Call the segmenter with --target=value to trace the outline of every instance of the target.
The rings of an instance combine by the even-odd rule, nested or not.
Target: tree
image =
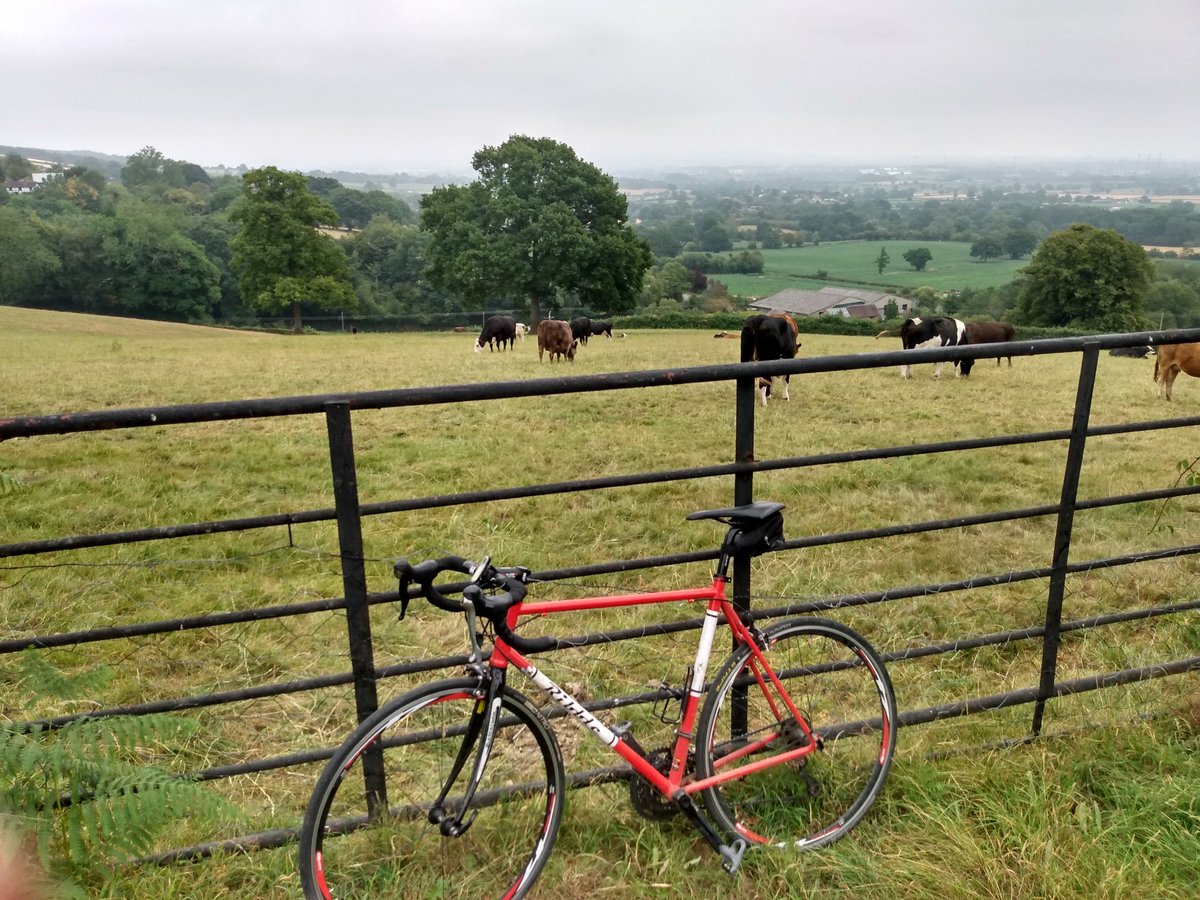
[[[1000,241],[994,238],[984,238],[974,242],[970,249],[970,256],[974,258],[978,258],[983,262],[1000,257],[1004,254],[1004,249]]]
[[[884,246],[874,261],[878,273],[881,275],[890,263],[890,256]]]
[[[46,242],[35,223],[19,211],[0,207],[0,258],[5,261],[0,267],[0,305],[21,305],[31,298],[31,294],[46,278],[59,270],[61,266],[59,259]]]
[[[915,248],[907,251],[903,254],[903,258],[917,271],[923,271],[928,263],[932,258],[932,252],[926,248]]]
[[[351,286],[346,255],[337,242],[317,231],[318,226],[337,224],[336,210],[308,190],[303,174],[267,167],[247,172],[243,177],[243,197],[230,212],[230,218],[241,227],[231,242],[231,269],[236,273],[243,302],[261,310],[273,312],[292,310],[294,332],[302,330],[302,305],[328,310],[354,310],[358,299]]]
[[[220,271],[197,243],[180,233],[165,207],[145,203],[128,195],[116,208],[112,217],[106,217],[107,231],[102,245],[101,258],[108,271],[109,295],[105,304],[111,311],[189,321],[209,321],[213,307],[220,299]]]
[[[1153,328],[1188,328],[1200,326],[1200,292],[1176,279],[1158,280],[1150,287],[1146,299],[1146,311]]]
[[[438,187],[421,199],[421,227],[431,233],[429,279],[433,285],[462,294],[469,301],[482,304],[496,297],[528,300],[532,322],[540,321],[542,303],[553,302],[559,293],[574,294],[581,304],[615,313],[633,309],[642,286],[643,274],[652,262],[651,250],[627,225],[627,201],[612,178],[579,158],[569,146],[552,140],[516,135],[498,147],[484,147],[473,156],[472,166],[479,176],[471,184]]]
[[[1000,239],[1003,249],[1010,259],[1016,260],[1032,252],[1037,247],[1037,238],[1032,232],[1022,229],[1011,229]]]
[[[0,163],[0,176],[6,179],[17,180],[27,179],[31,177],[33,170],[31,163],[24,157],[17,153],[9,152]]]
[[[713,211],[703,214],[697,219],[695,224],[696,242],[700,250],[707,252],[721,252],[732,250],[733,244],[729,231],[728,225],[718,212]]]
[[[139,187],[148,187],[161,183],[163,179],[164,167],[170,162],[162,153],[152,146],[148,145],[137,152],[128,157],[126,166],[121,169],[121,180],[124,185],[132,190]]]
[[[1154,277],[1154,270],[1142,247],[1129,241],[1115,231],[1084,224],[1075,224],[1046,237],[1028,265],[1022,271],[1025,277],[1019,303],[1021,320],[1031,324],[1083,328],[1111,332],[1137,331],[1148,326],[1144,312],[1144,300]]]

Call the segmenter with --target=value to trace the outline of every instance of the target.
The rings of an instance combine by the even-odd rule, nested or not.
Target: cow
[[[491,352],[494,348],[493,344],[503,350],[514,346],[516,330],[515,320],[511,316],[498,315],[488,316],[485,321],[481,332],[474,345],[474,352],[480,353],[485,343]]]
[[[1159,384],[1158,395],[1172,401],[1173,383],[1180,372],[1200,378],[1200,343],[1159,344],[1156,353],[1154,379]]]
[[[608,321],[593,320],[591,323],[590,332],[591,336],[597,336],[604,335],[612,339],[612,323]]]
[[[570,324],[560,320],[546,319],[539,322],[537,329],[539,361],[543,360],[543,354],[549,352],[551,362],[562,357],[573,363],[575,355],[576,342],[572,334]]]
[[[966,322],[967,344],[997,343],[1014,341],[1014,328],[1009,322]],[[971,367],[967,366],[963,371],[964,375],[968,375]],[[1012,357],[1008,356],[1008,366],[1012,367]],[[998,367],[1001,363],[999,355],[996,362]]]
[[[582,316],[571,319],[569,325],[574,340],[578,343],[586,345],[591,334],[592,321],[587,317]]]
[[[1110,349],[1109,354],[1113,356],[1120,357],[1136,358],[1141,359],[1146,357],[1155,353],[1154,347],[1146,345],[1141,346],[1123,347]]]
[[[516,336],[520,338],[522,342],[531,330],[528,325],[518,321],[515,325]]]
[[[919,317],[905,320],[900,331],[903,348],[907,350],[912,349],[964,345],[968,343],[966,328],[966,324],[960,320],[947,317]],[[974,361],[970,359],[955,363],[956,368],[955,375],[969,375]],[[903,364],[900,370],[902,378],[911,378],[911,365]],[[934,378],[939,378],[944,362],[937,362]]]
[[[799,345],[798,330],[792,317],[785,313],[774,311],[768,314],[751,316],[744,325],[741,332],[741,362],[764,361],[795,358]],[[757,384],[757,389],[764,407],[767,405],[772,386],[772,379],[759,377]],[[783,400],[789,400],[790,376],[784,375]]]

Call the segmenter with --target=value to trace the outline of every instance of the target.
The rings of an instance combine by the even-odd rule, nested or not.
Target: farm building
[[[751,308],[765,310],[779,309],[800,316],[835,315],[852,318],[882,319],[885,306],[890,301],[894,301],[900,314],[904,316],[911,308],[911,299],[896,295],[850,288],[825,287],[817,291],[788,289],[750,304]]]

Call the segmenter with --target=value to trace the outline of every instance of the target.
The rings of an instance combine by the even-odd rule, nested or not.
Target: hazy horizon
[[[447,0],[431,6],[363,0],[347,5],[305,0],[210,0],[201,13],[188,4],[145,4],[130,0],[63,0],[7,22],[0,77],[23,98],[6,109],[5,139],[16,145],[129,155],[150,144],[168,157],[211,167],[264,166],[306,171],[469,173],[472,154],[516,134],[554,138],[605,171],[836,165],[924,165],[939,161],[1024,162],[1116,160],[1182,163],[1200,160],[1200,122],[1178,98],[1200,81],[1200,5],[1193,0],[1163,0],[1149,7],[1124,0],[1053,3],[1001,0],[982,6],[946,0],[883,7],[868,0],[848,0],[832,6],[810,0],[758,0],[735,8],[707,0],[578,4],[539,0]]]

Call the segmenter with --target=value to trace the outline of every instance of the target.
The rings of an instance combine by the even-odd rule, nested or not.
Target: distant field
[[[983,263],[969,256],[970,244],[965,242],[895,241],[850,241],[762,251],[766,268],[761,276],[735,275],[715,275],[735,295],[763,297],[787,288],[816,289],[829,282],[865,282],[880,286],[879,290],[928,286],[938,290],[995,287],[1011,282],[1018,270],[1029,263],[1028,257],[1018,260],[994,260]],[[918,248],[927,248],[933,256],[923,272],[917,272],[903,260],[904,252]],[[875,264],[881,249],[887,249],[890,263],[881,274]],[[818,281],[809,277],[819,269],[828,272],[828,282]]]

